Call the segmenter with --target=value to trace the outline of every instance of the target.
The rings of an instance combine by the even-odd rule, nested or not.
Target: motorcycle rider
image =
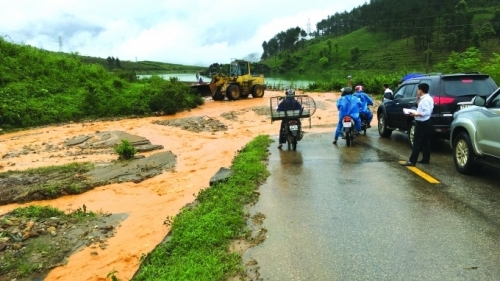
[[[363,86],[359,85],[355,87],[355,92],[353,96],[357,97],[361,100],[362,104],[360,108],[360,113],[362,114],[366,117],[367,123],[367,128],[371,128],[371,122],[373,118],[373,115],[371,111],[368,106],[369,106],[373,105],[373,101],[370,96],[366,94],[363,90]]]
[[[341,93],[341,98],[337,102],[337,106],[339,113],[339,118],[337,128],[334,135],[334,139],[333,144],[337,144],[338,138],[342,132],[343,124],[342,122],[344,117],[348,115],[354,120],[355,124],[355,129],[357,132],[361,131],[361,122],[359,114],[360,108],[362,104],[360,99],[352,95],[353,92],[351,87],[346,87],[341,89],[342,95]]]
[[[299,110],[302,109],[302,105],[295,99],[295,91],[292,89],[288,89],[285,91],[286,97],[279,105],[278,104],[277,111]],[[281,123],[279,135],[279,143],[278,148],[281,149],[283,144],[286,143],[286,136],[285,134],[286,130],[285,126],[287,125],[285,119],[283,119]],[[298,119],[299,124],[300,126],[300,119]]]

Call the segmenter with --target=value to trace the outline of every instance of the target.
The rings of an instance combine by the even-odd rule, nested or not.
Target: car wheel
[[[469,135],[465,132],[459,133],[454,142],[453,149],[453,158],[455,166],[458,172],[464,174],[469,174],[467,175],[473,174],[479,171],[481,167],[480,165],[475,166],[474,163],[475,154],[473,150]]]
[[[378,115],[378,131],[380,136],[383,137],[390,137],[392,133],[392,130],[388,129],[387,126],[386,121],[387,121],[385,116],[383,113]]]
[[[413,120],[410,124],[409,127],[408,132],[408,136],[410,147],[413,148],[414,140],[415,131],[416,127],[416,121]]]

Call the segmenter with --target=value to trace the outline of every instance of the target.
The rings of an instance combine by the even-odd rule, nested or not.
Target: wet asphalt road
[[[244,260],[254,259],[258,262],[260,274],[263,280],[500,280],[500,171],[486,168],[478,177],[462,176],[455,171],[448,142],[440,142],[433,148],[430,165],[422,166],[422,170],[441,182],[437,184],[431,184],[405,167],[400,166],[397,161],[407,159],[411,152],[405,135],[394,133],[390,139],[381,139],[373,127],[366,136],[360,136],[352,147],[346,147],[345,141],[340,140],[337,146],[331,144],[332,134],[307,134],[298,145],[297,151],[279,150],[272,144],[268,167],[271,175],[260,188],[260,200],[251,210],[251,215],[259,212],[267,216],[262,226],[267,229],[267,238],[263,243],[247,251],[244,255]]]

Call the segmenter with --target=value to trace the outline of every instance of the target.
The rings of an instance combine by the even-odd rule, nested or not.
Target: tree
[[[261,57],[261,59],[267,59],[269,57],[268,50],[268,43],[265,41],[262,43],[263,53]]]
[[[470,47],[465,51],[461,53],[453,52],[449,55],[447,62],[443,65],[447,68],[446,70],[450,72],[464,72],[477,71],[479,67],[480,63],[480,54],[478,49],[474,47]]]
[[[354,47],[356,48],[352,48],[350,52],[351,52],[351,62],[356,63],[354,62],[358,62],[359,57],[360,53],[360,51],[358,47]]]
[[[332,52],[332,44],[331,40],[327,40],[328,50],[328,56],[329,58]]]
[[[108,64],[108,68],[111,69],[113,68],[113,65],[114,61],[112,57],[108,56],[107,59]]]
[[[319,64],[323,66],[324,66],[328,65],[329,61],[327,57],[323,57],[319,59]]]

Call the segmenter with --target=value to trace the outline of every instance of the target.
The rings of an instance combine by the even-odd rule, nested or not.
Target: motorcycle
[[[311,127],[311,117],[314,113],[316,109],[316,105],[313,99],[307,95],[297,95],[293,94],[286,97],[278,96],[276,97],[271,97],[270,102],[271,121],[281,120],[280,135],[280,145],[277,147],[281,148],[281,142],[287,142],[288,150],[292,149],[295,151],[297,147],[297,142],[303,138],[304,134],[301,119],[304,118],[309,118],[309,127]],[[285,103],[284,100],[286,98],[291,102]]]
[[[358,133],[355,129],[355,123],[354,119],[350,116],[346,115],[348,116],[344,116],[342,121],[343,123],[342,138],[346,140],[346,145],[350,147],[352,143],[355,138],[358,134]]]
[[[366,135],[366,131],[369,126],[368,121],[368,119],[366,115],[362,113],[360,113],[361,125],[361,131],[362,131],[364,135]]]
[[[293,118],[286,116],[285,117],[285,124],[284,128],[287,141],[288,148],[289,150],[291,149],[295,151],[297,146],[297,142],[301,140],[303,136],[303,133],[301,123],[299,118]],[[300,117],[302,113],[299,113]]]

